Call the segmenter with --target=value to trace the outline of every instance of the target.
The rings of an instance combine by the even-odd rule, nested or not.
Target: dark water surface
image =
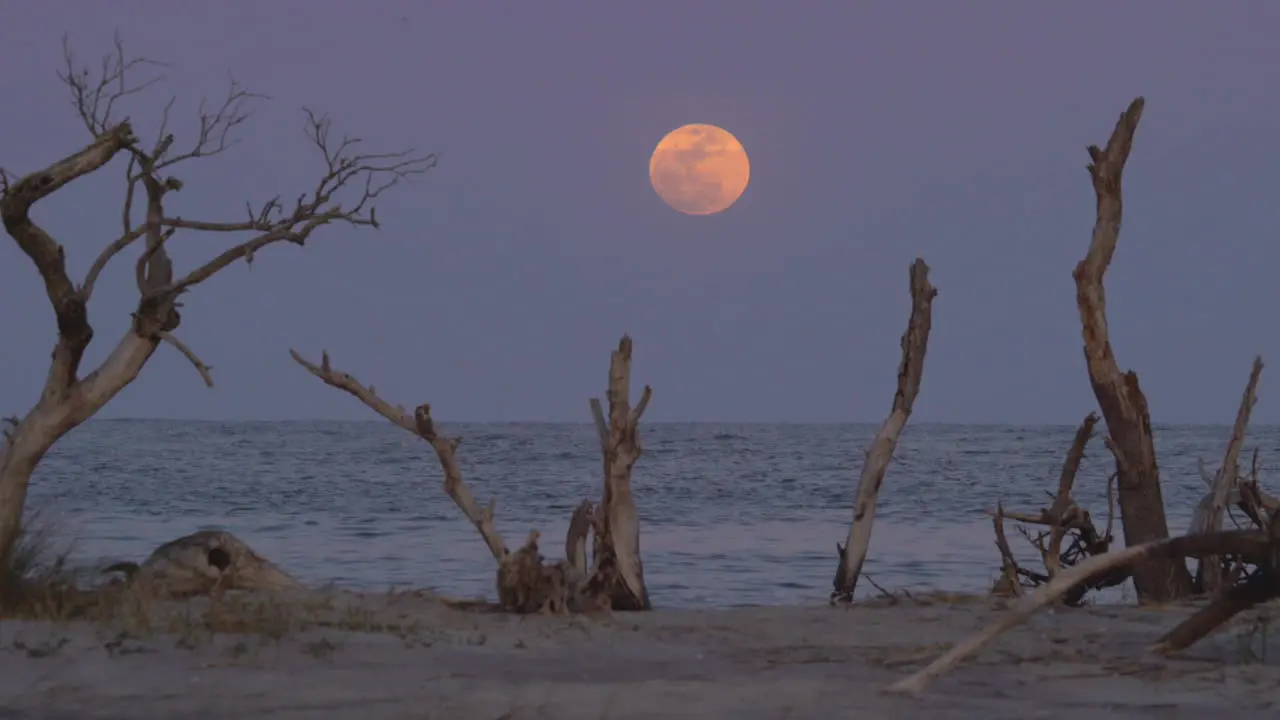
[[[443,491],[441,471],[426,443],[385,422],[284,422],[232,423],[106,419],[88,423],[63,440],[39,468],[31,490],[32,504],[54,518],[78,560],[141,559],[159,543],[207,526],[228,529],[305,581],[379,589],[394,586],[431,587],[455,595],[493,594],[493,562],[479,536]],[[835,543],[847,534],[856,479],[874,425],[722,424],[649,424],[643,427],[644,453],[633,472],[647,582],[656,605],[718,606],[823,601],[836,564]],[[923,425],[908,426],[883,487],[866,574],[886,588],[986,589],[999,564],[985,510],[1001,498],[1008,509],[1034,510],[1047,505],[1074,427]],[[558,558],[571,511],[581,499],[599,497],[601,465],[593,428],[586,424],[450,424],[443,429],[464,438],[459,454],[465,478],[482,504],[496,497],[498,525],[509,545],[518,545],[532,528],[542,531],[544,553]],[[1204,488],[1196,469],[1197,457],[1216,467],[1230,431],[1226,426],[1157,427],[1157,445],[1172,530],[1182,532]],[[1097,437],[1076,481],[1076,497],[1102,524],[1106,516],[1105,483],[1112,463]],[[1265,460],[1280,450],[1280,427],[1251,428],[1250,442]],[[1027,543],[1010,529],[1012,542],[1021,553]],[[875,592],[864,582],[858,593]]]

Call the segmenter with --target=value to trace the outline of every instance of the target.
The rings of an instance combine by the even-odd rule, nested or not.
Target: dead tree
[[[643,575],[640,545],[639,521],[631,489],[631,471],[641,452],[638,425],[651,397],[651,388],[646,385],[637,404],[632,408],[630,402],[630,374],[632,340],[624,335],[611,357],[607,394],[609,417],[606,423],[598,399],[592,398],[590,404],[602,447],[604,478],[603,492],[596,525],[593,576],[608,585],[599,589],[600,593],[610,598],[612,607],[621,610],[649,610],[651,606]]]
[[[1025,587],[1036,587],[1054,578],[1064,566],[1074,566],[1086,558],[1106,553],[1110,548],[1114,506],[1111,479],[1107,484],[1108,512],[1106,530],[1099,533],[1089,512],[1078,505],[1072,496],[1076,475],[1099,417],[1091,412],[1077,430],[1059,476],[1058,487],[1051,507],[1035,513],[1008,512],[998,505],[996,511],[987,511],[997,518],[1014,520],[1021,523],[1046,526],[1048,530],[1040,532],[1033,538],[1023,524],[1017,527],[1043,558],[1045,573],[1040,573],[1014,565],[1019,584]],[[1064,597],[1066,605],[1078,605],[1089,591],[1121,584],[1130,577],[1126,568],[1093,583],[1077,586]],[[1012,561],[1005,542],[1001,549],[1002,565],[1001,594],[1007,595],[1005,576]],[[1002,542],[1003,528],[1001,523],[996,526],[998,548]],[[1064,551],[1063,540],[1069,540]]]
[[[258,251],[277,243],[301,245],[319,228],[336,223],[377,228],[374,201],[389,188],[434,166],[436,157],[412,152],[361,152],[358,139],[332,137],[329,120],[307,111],[306,134],[322,158],[314,186],[287,206],[277,197],[266,200],[237,221],[211,221],[176,217],[165,212],[165,199],[185,188],[181,180],[169,174],[178,164],[220,153],[235,144],[234,131],[249,118],[249,106],[257,97],[234,82],[218,107],[201,106],[193,139],[182,148],[169,128],[168,104],[152,141],[144,142],[129,119],[119,119],[119,105],[161,78],[135,79],[136,74],[158,65],[144,59],[128,59],[118,39],[113,53],[104,59],[98,76],[79,66],[68,49],[66,71],[60,75],[91,138],[90,144],[45,167],[18,177],[0,171],[0,216],[6,231],[40,274],[56,319],[57,337],[49,370],[35,405],[5,433],[0,449],[0,558],[6,557],[19,531],[29,479],[37,465],[57,440],[92,416],[135,379],[160,344],[167,343],[189,359],[208,385],[212,382],[207,365],[174,334],[181,322],[179,297],[241,259],[249,263]],[[80,283],[69,276],[64,247],[30,216],[34,205],[72,182],[117,162],[124,175],[120,236],[106,244]],[[142,240],[135,264],[138,299],[130,327],[101,365],[85,373],[80,363],[95,334],[87,310],[97,280],[108,262]],[[166,248],[177,234],[215,233],[237,236],[237,241],[208,262],[182,273],[175,269]],[[143,221],[135,221],[135,200],[142,207]]]
[[[602,609],[629,610],[650,608],[639,556],[639,527],[633,500],[630,495],[630,471],[640,452],[636,429],[652,391],[647,387],[635,409],[629,407],[627,392],[629,377],[631,339],[624,336],[611,364],[609,401],[615,430],[610,433],[611,472],[606,476],[606,501],[597,511],[590,501],[584,501],[574,510],[565,541],[566,560],[548,564],[538,550],[539,531],[531,531],[522,547],[511,552],[494,524],[495,502],[481,508],[464,481],[456,454],[461,439],[445,437],[436,430],[429,404],[420,405],[412,416],[378,396],[374,387],[361,384],[354,376],[332,368],[326,351],[319,366],[290,350],[293,359],[326,384],[348,393],[391,422],[429,442],[443,470],[445,491],[479,532],[498,565],[496,583],[499,604],[506,610],[519,613],[553,613],[588,612]],[[587,536],[591,531],[597,535],[593,562],[589,567],[586,550]]]
[[[1189,529],[1189,534],[1221,531],[1225,513],[1234,493],[1236,498],[1243,500],[1238,491],[1239,477],[1239,458],[1244,442],[1252,409],[1256,401],[1256,389],[1263,367],[1261,356],[1254,359],[1251,373],[1235,421],[1222,464],[1215,476],[1211,478],[1209,492],[1197,507]],[[1214,556],[1199,559],[1195,579],[1198,590],[1206,594],[1216,594],[1226,585],[1228,569],[1223,567],[1224,559]],[[1255,524],[1261,525],[1256,513],[1252,513]]]
[[[1185,558],[1233,555],[1257,566],[1257,572],[1243,583],[1234,586],[1165,635],[1154,648],[1158,652],[1171,653],[1188,647],[1240,612],[1280,595],[1280,513],[1273,513],[1262,530],[1201,533],[1145,543],[1091,558],[1061,573],[1034,593],[1025,597],[990,626],[966,639],[916,673],[888,687],[887,692],[913,694],[923,692],[930,682],[951,670],[1006,631],[1025,621],[1038,610],[1056,601],[1073,588],[1124,568],[1135,568],[1152,561],[1170,559],[1185,564]]]
[[[1169,537],[1147,403],[1135,371],[1121,372],[1114,356],[1108,332],[1103,277],[1116,250],[1123,212],[1121,178],[1145,102],[1139,96],[1120,117],[1104,150],[1092,145],[1088,149],[1092,161],[1088,166],[1097,200],[1096,221],[1087,255],[1073,270],[1089,377],[1113,443],[1118,479],[1117,490],[1126,545],[1137,545]],[[1182,560],[1152,555],[1147,563],[1134,569],[1134,582],[1140,601],[1164,601],[1189,595],[1192,590],[1192,579]]]
[[[920,387],[931,324],[932,301],[938,293],[928,280],[929,267],[918,257],[909,268],[909,286],[912,299],[912,308],[907,327],[901,341],[902,354],[898,375],[897,389],[890,414],[880,428],[867,451],[858,485],[851,528],[845,546],[837,545],[839,563],[833,582],[832,602],[851,602],[869,548],[878,493],[901,434],[907,423]]]

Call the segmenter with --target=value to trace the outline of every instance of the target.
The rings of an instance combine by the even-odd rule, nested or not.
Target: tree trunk
[[[1120,118],[1105,148],[1088,147],[1092,162],[1088,167],[1097,198],[1096,221],[1087,255],[1077,266],[1073,274],[1077,288],[1077,303],[1082,323],[1085,354],[1091,383],[1112,440],[1118,475],[1118,497],[1127,547],[1169,538],[1168,530],[1146,399],[1134,371],[1122,373],[1114,356],[1108,334],[1103,277],[1117,246],[1123,211],[1121,179],[1145,101],[1138,97]],[[1134,582],[1140,601],[1159,602],[1188,596],[1192,590],[1192,580],[1183,559],[1155,554],[1134,569]]]
[[[91,417],[125,387],[135,379],[157,346],[159,340],[144,338],[129,330],[101,366],[60,395],[48,394],[18,423],[0,449],[0,558],[7,557],[21,533],[22,520],[28,485],[35,468],[52,446],[67,433]],[[58,347],[62,347],[66,341],[60,340]]]
[[[931,306],[937,291],[928,280],[928,267],[922,259],[915,259],[909,272],[912,308],[907,327],[901,341],[902,354],[898,377],[898,385],[891,412],[868,449],[859,481],[852,523],[845,547],[838,546],[839,564],[833,583],[832,600],[851,602],[869,547],[878,493],[899,438],[910,416],[920,386],[931,323]]]
[[[64,428],[65,420],[56,408],[51,408],[41,403],[31,410],[8,434],[0,450],[0,563],[8,558],[22,532],[23,512],[30,478],[35,468],[50,448],[69,428]]]
[[[630,375],[632,339],[624,335],[611,359],[607,397],[609,408],[609,436],[606,457],[606,476],[601,511],[604,531],[598,545],[599,551],[595,559],[597,576],[612,583],[610,594],[612,607],[616,610],[649,610],[651,605],[644,580],[641,556],[639,520],[631,490],[631,472],[642,451],[638,430],[639,423],[651,396],[651,389],[646,385],[640,399],[633,409],[630,402]]]

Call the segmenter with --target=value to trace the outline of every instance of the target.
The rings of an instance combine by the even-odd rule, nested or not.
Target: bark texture
[[[928,277],[929,269],[924,260],[917,258],[909,269],[909,287],[913,306],[901,343],[902,355],[898,373],[897,388],[890,413],[867,450],[857,489],[852,524],[844,547],[837,544],[839,563],[833,582],[832,602],[851,602],[869,549],[878,495],[888,466],[891,461],[900,436],[908,421],[921,383],[931,324],[932,303],[937,294]]]
[[[1103,278],[1115,252],[1121,227],[1123,208],[1121,179],[1145,102],[1139,96],[1120,117],[1105,148],[1088,147],[1092,162],[1088,166],[1097,201],[1096,220],[1088,252],[1073,273],[1077,291],[1077,303],[1083,329],[1084,351],[1091,383],[1108,429],[1116,459],[1118,498],[1126,544],[1132,546],[1168,538],[1168,529],[1147,404],[1134,371],[1122,372],[1113,353],[1108,332]],[[1141,602],[1165,601],[1190,595],[1193,581],[1183,561],[1166,555],[1152,555],[1134,570],[1134,583]]]

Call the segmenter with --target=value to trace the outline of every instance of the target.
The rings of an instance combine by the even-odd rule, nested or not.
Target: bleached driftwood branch
[[[1025,621],[1038,610],[1062,597],[1071,589],[1126,568],[1138,566],[1153,559],[1172,559],[1182,563],[1184,558],[1231,554],[1257,564],[1259,571],[1247,586],[1235,587],[1219,601],[1199,611],[1164,637],[1157,649],[1166,653],[1185,648],[1237,613],[1267,599],[1280,596],[1280,575],[1274,562],[1280,555],[1280,533],[1273,529],[1270,534],[1260,531],[1238,531],[1197,534],[1155,541],[1092,557],[1064,571],[1000,616],[998,621],[961,642],[916,673],[885,688],[890,693],[919,694],[935,679],[950,671],[1008,630]],[[1274,517],[1272,528],[1280,528],[1280,524]]]
[[[495,559],[500,563],[509,552],[494,523],[495,500],[482,509],[463,479],[456,453],[460,440],[438,434],[430,413],[430,406],[424,403],[417,408],[411,419],[402,407],[392,405],[377,395],[374,387],[361,384],[354,376],[331,367],[327,352],[323,352],[320,366],[308,361],[294,350],[290,350],[291,357],[312,374],[328,385],[353,395],[365,405],[396,425],[427,441],[434,450],[444,474],[444,489],[469,521],[475,526]]]
[[[1198,506],[1192,520],[1188,533],[1215,532],[1221,530],[1225,512],[1234,490],[1238,494],[1239,458],[1244,442],[1252,409],[1256,401],[1256,389],[1263,367],[1262,357],[1256,357],[1253,363],[1251,373],[1242,398],[1221,467],[1213,478],[1208,493]],[[1201,558],[1197,564],[1196,579],[1202,593],[1215,594],[1221,590],[1226,580],[1221,558],[1214,556]]]
[[[869,548],[878,493],[901,434],[907,423],[920,387],[931,324],[932,303],[937,294],[928,277],[929,269],[923,259],[917,258],[910,267],[909,279],[912,307],[907,327],[901,341],[902,354],[892,409],[867,450],[857,490],[851,527],[844,547],[837,544],[839,563],[833,582],[832,602],[851,602]]]

